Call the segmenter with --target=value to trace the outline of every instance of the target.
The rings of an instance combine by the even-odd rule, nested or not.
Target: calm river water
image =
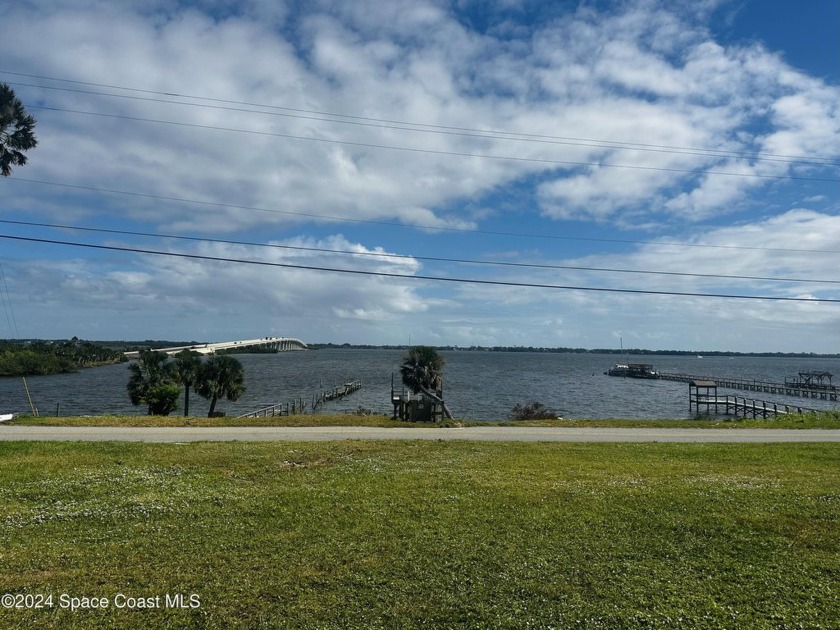
[[[503,420],[515,404],[537,400],[569,418],[688,418],[688,385],[684,383],[618,378],[603,375],[605,371],[621,358],[617,355],[445,351],[444,394],[448,405],[456,417],[483,420]],[[218,408],[233,416],[292,399],[312,400],[314,394],[344,382],[361,379],[362,390],[319,409],[324,412],[366,409],[389,414],[391,378],[400,383],[399,366],[405,350],[326,349],[272,354],[236,355],[245,367],[247,393],[236,403],[220,400]],[[79,373],[27,378],[31,396],[41,414],[53,415],[59,405],[61,415],[142,414],[146,410],[131,405],[125,390],[129,374],[125,364],[83,370]],[[658,371],[781,382],[801,371],[820,370],[835,374],[834,384],[840,382],[840,359],[794,358],[652,356],[630,358],[631,362],[651,362]],[[0,378],[0,413],[28,413],[29,407],[21,378]],[[840,403],[726,390],[721,392],[816,408],[840,409]],[[210,403],[192,394],[191,413],[204,416]]]

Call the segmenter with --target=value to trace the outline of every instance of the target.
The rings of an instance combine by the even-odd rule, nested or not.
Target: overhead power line
[[[117,251],[207,261],[255,265],[260,266],[365,276],[476,285],[563,290],[632,294],[752,300],[761,300],[785,302],[840,303],[840,299],[824,298],[812,298],[693,292],[684,292],[656,290],[564,285],[448,277],[338,268],[319,266],[244,259],[178,252],[171,252],[139,248],[115,246],[7,235],[0,234],[0,238],[19,241],[68,246],[100,250]]]
[[[410,224],[342,216],[300,212],[220,202],[200,200],[138,192],[39,180],[10,176],[7,180],[100,193],[110,194],[211,207],[251,211],[320,220],[375,225],[401,229],[422,229],[443,232],[524,238],[543,239],[576,242],[589,242],[711,249],[798,253],[839,254],[840,250],[819,250],[803,248],[784,248],[679,242],[568,236],[542,233],[529,233],[475,229],[450,226],[438,226],[419,224]]]
[[[79,110],[32,104],[28,108],[130,121],[218,131],[332,144],[365,148],[398,151],[420,154],[484,159],[561,166],[612,168],[637,170],[652,172],[666,172],[696,175],[714,175],[741,178],[748,178],[772,180],[789,180],[823,182],[840,182],[837,178],[806,177],[791,175],[775,175],[714,170],[648,166],[642,165],[527,157],[443,150],[364,142],[254,130],[148,118],[136,116]]]
[[[187,95],[116,86],[111,86],[44,77],[32,77],[92,86],[105,87],[154,95],[158,97],[119,94],[90,90],[16,82],[10,82],[12,85],[114,98],[238,112],[384,129],[495,140],[515,141],[542,144],[590,147],[618,150],[627,150],[721,158],[730,158],[818,166],[839,166],[837,159],[814,156],[800,156],[766,153],[650,144],[625,141],[557,136],[552,135],[438,125],[350,115],[256,103]],[[173,98],[207,101],[211,103],[227,103],[220,105],[171,99]]]
[[[473,265],[548,270],[562,270],[684,277],[715,279],[805,283],[830,284],[840,285],[840,280],[739,275],[647,270],[552,264],[437,257],[417,255],[367,251],[363,252],[317,247],[200,237],[159,233],[56,224],[0,219],[0,223],[5,224],[128,236],[171,239],[184,241],[254,247],[293,251],[322,253],[355,257],[398,259]]]
[[[516,139],[533,139],[563,142],[600,143],[621,148],[673,150],[677,152],[688,151],[706,152],[722,156],[747,157],[753,159],[764,159],[777,158],[795,161],[812,161],[825,162],[831,165],[837,165],[836,158],[757,152],[753,153],[669,145],[652,144],[530,133],[514,132],[503,130],[453,126],[362,116],[308,109],[194,95],[82,81],[0,70],[0,74],[5,74],[52,81],[133,92],[137,93],[180,98],[232,105],[263,108],[268,110],[294,112],[347,120],[411,126],[418,129],[439,130],[483,134],[497,134]],[[31,85],[35,87],[53,89],[63,89],[39,85]],[[124,96],[111,93],[110,96]]]
[[[0,303],[2,303],[6,319],[13,338],[19,339],[19,334],[16,320],[15,318],[11,300],[11,295],[8,288],[2,262],[0,262],[0,281],[2,281],[2,286],[0,286]]]

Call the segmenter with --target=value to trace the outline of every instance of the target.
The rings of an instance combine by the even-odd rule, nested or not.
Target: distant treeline
[[[18,341],[0,340],[0,376],[42,375],[73,372],[81,368],[119,362],[124,359],[123,353],[95,343],[80,340],[75,338],[65,341],[50,341],[36,340]]]
[[[602,348],[592,349],[564,347],[506,346],[472,346],[466,347],[449,345],[447,346],[433,346],[440,351],[507,352],[542,353],[610,354],[615,355],[637,355],[694,356],[698,355],[706,357],[723,356],[798,358],[808,357],[819,358],[840,358],[840,354],[761,352],[708,351],[682,350],[658,350]],[[379,349],[392,350],[407,349],[406,345],[384,345],[316,343],[311,343],[307,345],[311,349],[324,349],[328,348],[343,349]]]
[[[256,346],[246,346],[242,347],[236,347],[218,350],[214,353],[219,355],[250,354],[275,354],[279,351],[274,347]]]
[[[137,341],[127,340],[100,340],[93,342],[105,347],[123,352],[136,351],[146,349],[155,349],[177,347],[186,347],[191,346],[200,345],[204,342],[190,341],[149,340]]]

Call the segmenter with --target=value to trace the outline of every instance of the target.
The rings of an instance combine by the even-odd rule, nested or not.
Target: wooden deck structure
[[[424,394],[411,394],[404,389],[397,391],[394,385],[394,378],[392,373],[391,388],[391,401],[393,408],[393,418],[413,422],[441,422],[444,417],[443,404]],[[442,400],[443,394],[442,387],[434,393]]]
[[[264,407],[256,411],[241,415],[236,418],[247,418],[268,417],[292,415],[305,413],[307,409],[307,401],[299,398],[293,400]],[[313,411],[326,402],[341,399],[362,388],[362,380],[354,380],[313,395],[310,409]]]
[[[830,401],[838,401],[838,388],[830,383],[830,378],[828,384],[820,384],[804,380],[790,380],[783,383],[778,383],[754,380],[691,375],[680,373],[665,373],[659,372],[659,379],[690,383],[694,381],[703,381],[712,382],[718,387],[723,388],[808,398]]]
[[[236,418],[249,418],[268,417],[292,415],[305,413],[306,403],[302,398],[281,403],[274,404],[249,413],[238,416]]]
[[[815,413],[819,411],[811,408],[783,404],[731,395],[718,396],[717,391],[718,384],[713,380],[691,380],[689,384],[689,411],[694,410],[699,414],[703,408],[707,414],[719,414],[722,410],[722,414],[756,418],[760,417],[765,418],[778,415],[810,413]]]
[[[319,395],[313,397],[312,409],[315,409],[326,402],[335,400],[339,400],[360,389],[362,385],[361,379],[347,382],[342,385],[337,385],[331,389],[322,391]]]

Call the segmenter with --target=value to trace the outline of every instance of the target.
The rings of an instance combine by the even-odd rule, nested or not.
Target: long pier
[[[274,404],[249,413],[237,416],[239,419],[264,417],[285,416],[299,414],[304,414],[306,407],[306,402],[301,399],[297,399],[281,403]]]
[[[362,385],[361,380],[354,380],[335,387],[329,390],[324,390],[317,396],[313,398],[312,408],[315,409],[326,402],[342,399],[352,393],[361,389]]]
[[[258,410],[237,416],[237,418],[251,418],[284,416],[307,413],[307,401],[299,398],[284,402],[278,403],[264,407]],[[311,410],[315,410],[326,402],[342,399],[352,393],[362,388],[361,380],[354,380],[321,392],[312,396]]]
[[[692,375],[681,373],[661,373],[657,373],[660,379],[673,381],[690,383],[694,381],[707,381],[714,382],[717,386],[722,388],[783,395],[832,401],[838,401],[838,395],[837,386],[827,385],[820,387],[808,386],[807,384],[790,382],[784,383],[776,383],[764,381]]]
[[[816,413],[816,409],[809,409],[805,407],[797,407],[790,405],[782,405],[778,403],[739,396],[706,396],[701,395],[694,397],[689,397],[689,410],[693,408],[699,413],[703,409],[708,413],[722,413],[729,415],[758,418],[768,418],[772,416],[783,416],[791,414]]]
[[[816,413],[818,410],[799,406],[795,406],[731,395],[718,396],[714,393],[699,393],[697,386],[704,387],[703,383],[708,383],[711,387],[711,381],[694,381],[690,387],[689,402],[690,412],[693,408],[699,414],[702,408],[707,413],[717,414],[721,411],[725,414],[730,415],[757,418],[767,418],[771,416],[810,413]],[[710,391],[717,391],[710,387]]]

